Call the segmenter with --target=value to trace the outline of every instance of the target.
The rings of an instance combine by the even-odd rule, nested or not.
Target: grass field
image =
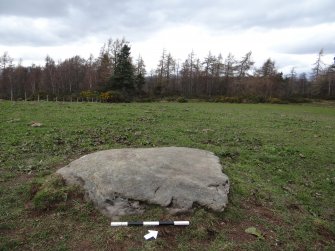
[[[240,104],[196,103],[160,103],[102,104],[94,103],[12,102],[0,101],[0,250],[335,250],[335,103],[319,103],[300,105]],[[51,196],[42,200],[43,207],[38,207],[36,196],[57,169],[82,155],[104,149],[130,147],[153,147],[158,146],[185,146],[213,151],[221,159],[224,170],[231,180],[231,189],[228,208],[222,213],[215,213],[199,207],[191,214],[172,217],[153,204],[148,211],[140,220],[186,219],[191,221],[191,226],[185,228],[163,227],[159,228],[158,240],[146,242],[143,237],[149,228],[111,228],[109,219],[97,212],[91,204],[84,201],[82,194],[61,184],[45,190]],[[248,227],[255,227],[260,233],[259,237],[244,232]],[[57,200],[47,200],[57,193],[63,195]],[[123,218],[127,220],[140,218],[132,216]],[[37,122],[43,125],[33,127]]]

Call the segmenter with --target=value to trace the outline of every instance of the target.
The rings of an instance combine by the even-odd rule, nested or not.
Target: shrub
[[[247,102],[250,103],[264,103],[268,102],[267,98],[263,96],[250,96],[246,98]]]
[[[224,99],[226,97],[221,96],[217,96],[219,97],[216,97],[208,99],[208,102],[215,102],[216,103],[221,102],[225,102]]]
[[[291,97],[287,99],[289,101],[287,102],[294,103],[308,103],[312,102],[311,100],[306,98],[300,97]]]
[[[283,104],[288,103],[278,98],[270,98],[269,101],[270,103],[275,104]]]
[[[227,97],[225,98],[226,102],[231,103],[242,103],[242,98],[238,97]]]
[[[80,93],[80,97],[81,97],[87,100],[98,97],[98,93],[90,90],[86,90],[88,91],[83,91]]]
[[[143,98],[139,99],[139,102],[149,103],[157,101],[153,98],[147,97],[148,98]]]
[[[122,102],[126,102],[126,100],[125,98],[120,92],[116,91],[107,91],[109,92],[104,92],[100,94],[100,97],[103,102],[115,103]]]
[[[176,98],[174,97],[168,97],[164,99],[168,102],[175,102],[176,100]]]
[[[239,97],[228,97],[222,96],[218,96],[214,98],[213,101],[215,102],[230,103],[242,103],[243,99]]]
[[[180,103],[184,103],[188,102],[186,98],[182,97],[179,97],[175,100]]]

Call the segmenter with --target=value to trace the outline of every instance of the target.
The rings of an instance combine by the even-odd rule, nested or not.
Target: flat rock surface
[[[164,147],[160,148],[115,149],[97,152],[83,156],[57,171],[69,184],[77,184],[83,187],[89,197],[100,211],[110,217],[129,214],[141,214],[145,209],[145,203],[157,204],[167,208],[172,213],[188,211],[196,204],[206,207],[215,211],[223,211],[228,201],[229,184],[228,177],[222,173],[222,168],[219,162],[219,158],[209,151],[180,147]]]

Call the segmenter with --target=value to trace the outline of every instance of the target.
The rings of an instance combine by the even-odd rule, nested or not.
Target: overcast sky
[[[157,0],[153,1],[143,0],[0,0],[0,54],[6,51],[16,60],[22,57],[24,65],[34,63],[42,65],[47,54],[57,61],[77,55],[87,58],[91,53],[97,58],[101,47],[108,38],[115,39],[125,37],[130,43],[134,59],[141,54],[149,70],[155,68],[164,48],[182,62],[192,50],[202,59],[210,52],[215,55],[222,53],[224,59],[230,51],[237,59],[252,50],[253,59],[259,66],[269,57],[275,61],[279,69],[287,74],[293,66],[298,72],[309,71],[316,59],[317,54],[323,47],[325,54],[323,61],[330,65],[335,55],[335,0],[206,0]]]

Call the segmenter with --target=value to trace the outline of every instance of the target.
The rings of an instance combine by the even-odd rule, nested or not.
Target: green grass
[[[194,250],[332,250],[335,244],[335,103],[320,103],[301,105],[189,103],[108,104],[86,103],[18,102],[14,103],[2,101],[0,105],[0,250]],[[198,207],[193,214],[172,217],[155,205],[142,216],[128,216],[123,219],[155,220],[160,219],[189,219],[192,226],[185,228],[158,228],[159,234],[157,241],[144,241],[145,228],[110,228],[108,219],[95,210],[93,206],[78,195],[68,196],[70,189],[60,185],[48,187],[53,171],[84,154],[104,149],[130,147],[153,147],[158,146],[183,146],[210,150],[220,157],[225,172],[231,181],[230,203],[224,213],[214,213]],[[244,232],[248,227],[255,227],[265,236],[264,241]],[[32,122],[42,123],[42,127],[31,127]]]

